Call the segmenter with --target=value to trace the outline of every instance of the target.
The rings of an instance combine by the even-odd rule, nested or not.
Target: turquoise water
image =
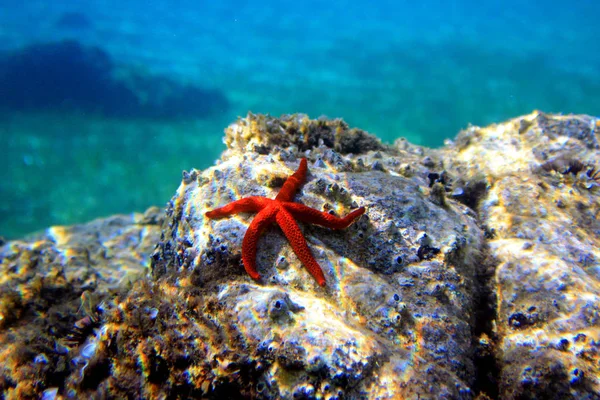
[[[600,3],[592,1],[544,2],[542,6],[514,0],[490,2],[458,1],[378,1],[374,7],[358,1],[169,2],[113,1],[60,2],[4,0],[0,10],[0,137],[4,150],[0,180],[0,236],[12,238],[55,224],[70,224],[120,212],[141,211],[151,205],[164,205],[179,184],[182,169],[209,167],[223,150],[222,131],[226,125],[249,111],[273,114],[301,112],[314,116],[339,117],[390,142],[400,136],[426,146],[439,146],[469,124],[485,125],[539,109],[548,112],[600,114],[599,54],[598,49]]]

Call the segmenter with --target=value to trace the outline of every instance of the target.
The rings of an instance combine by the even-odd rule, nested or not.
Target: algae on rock
[[[301,114],[273,117],[250,114],[226,128],[226,150],[214,168],[187,171],[163,216],[151,209],[145,216],[119,217],[70,228],[54,227],[41,235],[3,244],[0,249],[0,385],[4,397],[125,398],[395,398],[446,399],[493,398],[599,398],[599,281],[598,120],[592,117],[547,115],[537,112],[495,126],[467,128],[442,149],[426,149],[400,139],[390,146],[340,120],[312,120]],[[257,265],[263,279],[255,283],[241,266],[241,242],[253,214],[241,214],[220,220],[208,220],[204,212],[246,196],[274,197],[303,156],[309,160],[309,175],[294,201],[341,216],[361,205],[368,209],[361,219],[342,232],[300,223],[310,249],[325,273],[327,287],[321,288],[299,262],[280,229],[268,228],[258,245]],[[136,279],[126,279],[126,271],[141,272]]]
[[[535,112],[508,122],[484,128],[472,127],[461,133],[453,144],[444,150],[452,164],[451,169],[464,171],[468,174],[483,174],[489,180],[490,190],[478,209],[480,218],[490,232],[489,255],[495,264],[495,279],[490,282],[497,299],[497,350],[500,398],[600,398],[600,372],[598,348],[600,341],[600,219],[600,185],[594,173],[600,165],[598,132],[600,121],[594,117],[549,115]]]
[[[263,398],[326,397],[337,396],[394,398],[398,396],[468,396],[474,374],[471,332],[475,275],[484,239],[473,212],[461,203],[449,199],[443,207],[430,200],[427,168],[421,165],[422,149],[413,146],[385,148],[373,138],[365,151],[345,155],[336,151],[338,139],[349,135],[338,121],[312,121],[301,115],[279,119],[250,115],[227,128],[225,142],[230,146],[217,165],[202,172],[191,170],[167,208],[167,226],[152,263],[153,278],[160,284],[177,281],[179,290],[201,290],[203,300],[219,304],[219,308],[204,308],[220,326],[244,344],[238,348],[224,343],[209,354],[244,371],[252,369],[255,376],[243,378],[261,390]],[[279,229],[270,229],[260,242],[257,262],[263,281],[253,283],[240,265],[242,238],[252,215],[241,215],[217,221],[206,219],[203,212],[249,195],[275,197],[283,181],[297,168],[300,155],[309,159],[309,176],[295,200],[308,206],[345,216],[351,207],[366,206],[366,214],[346,230],[337,232],[311,226],[303,227],[310,246],[326,277],[327,288],[320,288],[297,260]],[[336,130],[336,134],[324,141],[322,132]],[[301,144],[292,139],[297,132],[304,132]],[[301,152],[298,146],[307,143],[315,144]],[[286,148],[269,147],[271,143],[285,143]],[[284,130],[296,122],[291,132]]]

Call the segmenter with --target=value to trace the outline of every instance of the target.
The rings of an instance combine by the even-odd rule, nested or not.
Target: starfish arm
[[[289,177],[287,179],[275,199],[276,201],[280,201],[284,202],[291,201],[299,188],[304,183],[306,179],[307,169],[307,162],[306,158],[302,158],[299,166],[295,173]]]
[[[290,202],[283,205],[286,210],[296,219],[303,222],[320,225],[332,229],[344,229],[346,228],[365,212],[365,207],[360,207],[344,217],[340,218],[325,212],[320,211],[309,207],[303,204]]]
[[[224,217],[243,212],[257,212],[264,208],[266,204],[270,200],[263,197],[254,196],[241,199],[228,204],[224,206],[205,213],[205,216],[212,219]]]
[[[325,286],[326,283],[324,275],[321,268],[315,259],[307,245],[306,241],[300,229],[294,219],[293,216],[284,209],[280,209],[276,216],[276,221],[281,228],[295,253],[311,274],[316,280],[320,286]]]
[[[250,224],[242,241],[242,259],[246,272],[255,280],[261,279],[256,267],[256,257],[258,240],[264,231],[274,220],[277,209],[274,207],[269,207],[258,213]]]

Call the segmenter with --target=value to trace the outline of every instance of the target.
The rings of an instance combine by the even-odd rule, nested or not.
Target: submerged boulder
[[[427,169],[421,165],[421,148],[384,148],[371,136],[374,149],[346,155],[334,150],[349,133],[341,122],[310,121],[305,116],[291,116],[281,120],[252,115],[228,127],[225,140],[230,146],[216,167],[188,173],[168,207],[164,237],[153,256],[152,275],[158,288],[188,298],[195,295],[202,302],[198,312],[218,322],[212,337],[226,335],[237,340],[209,344],[205,354],[235,369],[250,392],[259,388],[264,398],[339,397],[372,396],[382,398],[431,394],[454,397],[469,394],[474,371],[471,347],[476,270],[483,245],[483,236],[473,212],[461,203],[449,200],[442,206],[431,199]],[[218,220],[206,219],[204,212],[248,195],[275,198],[285,178],[297,168],[301,155],[309,159],[309,175],[295,200],[310,207],[343,216],[360,205],[367,208],[365,215],[346,230],[335,231],[303,224],[304,235],[326,278],[326,288],[321,288],[296,257],[279,228],[269,229],[258,245],[257,265],[263,279],[256,283],[245,273],[240,261],[243,235],[254,215],[244,214]],[[310,136],[331,129],[330,146]],[[315,146],[302,152],[296,146],[312,142]],[[290,144],[284,148],[268,147],[271,142]],[[213,367],[214,380],[223,374]],[[207,330],[199,321],[194,330]],[[188,353],[196,346],[187,340]],[[286,136],[280,140],[271,138],[270,134]],[[298,145],[293,135],[302,140]]]
[[[577,398],[598,396],[596,296],[597,292],[598,225],[597,121],[587,116],[556,116],[536,113],[486,128],[470,127],[441,149],[426,149],[401,140],[386,146],[364,131],[349,128],[342,120],[311,120],[303,114],[276,118],[251,114],[226,128],[226,150],[213,168],[184,172],[182,182],[160,219],[154,212],[119,223],[96,222],[77,228],[57,228],[102,238],[70,246],[47,236],[5,243],[0,249],[1,310],[10,322],[0,322],[0,356],[7,360],[0,372],[0,387],[6,398],[39,395],[70,398],[303,398],[326,399],[357,398]],[[255,213],[243,213],[216,220],[206,218],[205,212],[250,195],[275,198],[286,179],[297,169],[301,158],[308,159],[308,175],[293,201],[342,217],[360,206],[367,212],[346,229],[336,230],[299,223],[313,256],[324,272],[326,283],[322,288],[301,263],[278,226],[267,228],[257,244],[258,282],[247,275],[241,262],[242,240]],[[24,292],[34,299],[44,299],[43,282],[54,282],[64,274],[64,301],[22,303]],[[62,254],[31,261],[30,252],[46,242],[46,254]],[[143,272],[134,279],[125,278],[125,268]],[[47,318],[56,307],[62,307],[62,318]],[[35,273],[18,275],[25,268],[35,268]],[[18,360],[12,355],[18,341]]]
[[[476,209],[488,235],[487,246],[493,272],[488,282],[497,301],[494,318],[499,377],[498,390],[502,399],[521,398],[600,398],[599,346],[600,342],[600,207],[599,140],[600,120],[587,116],[567,116],[535,113],[487,128],[472,127],[459,134],[454,143],[444,150],[453,170],[464,171],[466,177],[484,176],[489,185],[489,190]]]
[[[60,390],[63,396],[72,397],[64,385],[70,376],[76,376],[87,365],[95,350],[95,339],[103,324],[102,315],[106,305],[121,291],[127,292],[130,286],[144,275],[152,249],[159,238],[163,215],[160,209],[153,207],[143,214],[119,215],[85,224],[66,227],[57,226],[19,240],[3,243],[0,247],[0,387],[3,399],[52,398]]]

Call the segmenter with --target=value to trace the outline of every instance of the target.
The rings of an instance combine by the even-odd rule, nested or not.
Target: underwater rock
[[[600,398],[599,344],[600,340],[600,197],[598,168],[600,159],[598,137],[600,121],[594,117],[550,115],[536,112],[529,115],[486,128],[472,127],[460,133],[454,142],[444,150],[451,170],[462,171],[465,180],[484,176],[490,189],[478,202],[479,216],[488,233],[491,305],[496,315],[494,319],[499,396],[503,399],[524,398],[552,398],[563,399]]]
[[[227,128],[226,141],[232,144],[216,167],[183,173],[182,183],[167,208],[165,221],[151,264],[151,276],[135,281],[130,290],[104,297],[101,315],[81,315],[69,321],[77,328],[63,337],[72,357],[57,384],[38,385],[39,391],[59,389],[59,395],[77,398],[110,397],[309,398],[398,397],[469,397],[474,374],[471,327],[473,323],[476,270],[484,241],[473,212],[460,202],[448,199],[442,207],[429,198],[428,169],[421,165],[423,149],[404,143],[401,149],[382,145],[377,139],[337,121],[314,121],[300,115],[275,118],[250,115]],[[252,280],[240,265],[241,241],[252,214],[210,221],[205,211],[249,194],[275,197],[286,178],[297,168],[301,156],[309,159],[309,174],[294,201],[342,216],[361,205],[367,208],[366,214],[345,230],[336,231],[302,224],[311,251],[325,272],[326,288],[320,287],[298,260],[278,228],[268,229],[258,244],[257,266],[263,278],[259,283]],[[289,133],[276,128],[271,139],[267,127],[293,126]],[[49,368],[57,368],[53,360],[48,360]]]
[[[117,217],[74,228],[51,228],[41,236],[4,243],[0,249],[0,314],[0,373],[0,389],[7,398],[34,396],[74,398],[303,398],[307,399],[404,398],[436,399],[503,398],[597,398],[600,393],[598,362],[598,209],[598,121],[592,117],[547,115],[539,112],[485,128],[470,127],[441,149],[426,149],[399,139],[391,146],[338,120],[311,120],[301,113],[277,118],[251,114],[226,128],[227,149],[212,169],[186,171],[163,216],[152,209],[143,217]],[[257,246],[258,281],[251,280],[241,262],[242,240],[255,213],[244,213],[216,220],[207,219],[205,212],[248,196],[276,197],[286,179],[297,169],[301,158],[308,159],[308,176],[293,201],[340,216],[364,206],[367,212],[346,229],[336,231],[304,223],[299,224],[310,250],[324,272],[326,285],[322,288],[300,262],[279,227],[266,229]],[[124,279],[126,268],[140,272],[135,279]]]
[[[420,164],[423,150],[415,146],[385,147],[372,137],[361,137],[365,150],[339,145],[354,133],[339,121],[313,121],[302,115],[286,116],[280,119],[251,115],[232,124],[226,131],[225,141],[229,147],[214,168],[184,173],[183,182],[168,205],[164,233],[152,260],[152,280],[147,289],[154,295],[136,293],[121,301],[120,305],[151,297],[158,299],[145,307],[159,309],[157,323],[122,344],[131,351],[132,361],[140,357],[139,347],[157,349],[147,354],[149,371],[161,364],[172,366],[177,357],[188,356],[180,372],[171,370],[151,387],[146,376],[137,383],[144,397],[181,391],[186,396],[202,394],[214,398],[253,396],[261,398],[328,398],[469,397],[474,375],[471,328],[474,314],[475,275],[484,241],[473,212],[460,203],[449,198],[443,207],[430,200],[426,168]],[[211,221],[203,213],[250,194],[274,198],[304,156],[310,161],[308,177],[294,201],[341,216],[362,205],[367,213],[346,230],[336,231],[303,224],[303,232],[316,259],[324,271],[327,287],[321,288],[296,257],[279,228],[268,229],[258,244],[257,266],[263,279],[256,283],[245,272],[240,262],[242,238],[253,215],[243,214]],[[111,342],[124,327],[109,321],[110,328],[100,342]],[[171,338],[164,338],[160,332],[177,332],[177,350],[172,349]],[[188,378],[176,390],[179,372]],[[107,351],[101,358],[113,359],[117,354]],[[344,148],[353,150],[351,155],[342,153]],[[382,168],[371,168],[377,162]]]
[[[115,297],[110,293],[128,289],[128,283],[138,280],[147,267],[150,254],[159,237],[163,213],[154,206],[142,214],[121,215],[94,221],[87,224],[64,227],[57,226],[19,240],[7,242],[0,246],[0,393],[0,397],[8,399],[39,398],[43,393],[53,393],[58,388],[64,388],[66,377],[77,373],[91,356],[104,307],[104,300]]]

